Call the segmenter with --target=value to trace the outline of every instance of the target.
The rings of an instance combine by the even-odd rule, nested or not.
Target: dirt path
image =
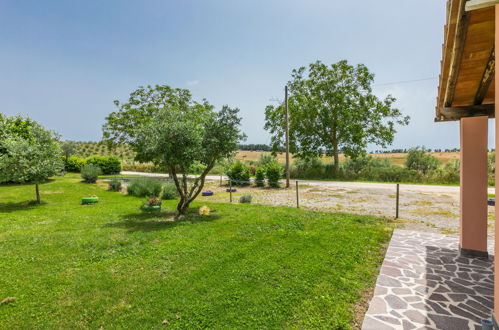
[[[382,216],[393,218],[395,214],[396,196],[396,184],[390,183],[343,182],[327,181],[299,180],[299,202],[301,208],[315,210],[331,212],[341,212]],[[400,188],[399,219],[395,220],[403,228],[413,230],[453,234],[458,232],[459,220],[459,186],[448,186],[401,184]],[[296,207],[296,192],[294,183],[291,189],[278,189],[260,188],[252,186],[237,188],[237,192],[233,194],[233,201],[237,203],[241,195],[251,195],[254,203],[269,205],[276,205]],[[225,186],[220,186],[220,176],[209,176],[207,181],[206,188],[215,192],[213,197],[199,197],[200,200],[223,202],[228,202],[230,198]],[[494,207],[489,207],[489,235],[493,236],[494,218]],[[122,174],[141,175],[156,177],[164,177],[168,175],[134,172],[122,172]],[[494,189],[489,187],[489,193],[494,193]]]

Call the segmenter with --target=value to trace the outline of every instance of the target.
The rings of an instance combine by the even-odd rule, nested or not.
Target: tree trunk
[[[41,199],[39,189],[39,184],[37,183],[35,183],[35,187],[36,195],[37,203],[39,204],[41,203]]]
[[[338,143],[336,137],[334,137],[333,140],[333,157],[334,171],[333,175],[336,177],[339,171],[339,150]]]

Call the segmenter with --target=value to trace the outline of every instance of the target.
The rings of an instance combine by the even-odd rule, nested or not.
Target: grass
[[[412,210],[409,212],[416,215],[427,216],[436,216],[453,217],[458,218],[459,214],[452,213],[452,212],[447,210],[441,209],[435,209],[420,208]]]
[[[34,190],[32,185],[0,186],[0,301],[10,298],[0,305],[0,324],[6,328],[159,328],[165,326],[180,328],[347,328],[357,325],[363,314],[361,308],[373,286],[392,229],[383,220],[367,216],[313,212],[281,207],[233,204],[207,204],[212,211],[210,216],[200,217],[195,210],[200,204],[193,204],[193,212],[178,222],[169,222],[175,202],[164,203],[165,211],[159,214],[143,214],[137,209],[145,200],[104,190],[105,185],[82,184],[77,176],[71,175],[41,185],[43,204],[32,204]],[[94,193],[101,199],[97,205],[80,206],[80,197]]]

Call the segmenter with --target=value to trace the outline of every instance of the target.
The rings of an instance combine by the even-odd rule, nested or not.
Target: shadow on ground
[[[47,204],[46,202],[42,201],[39,203],[35,200],[28,200],[30,201],[15,202],[1,203],[0,201],[0,213],[10,213],[18,211],[27,210],[29,210],[43,206]]]
[[[122,228],[127,229],[127,232],[135,232],[139,231],[146,232],[165,230],[189,223],[197,223],[210,222],[218,219],[220,216],[216,214],[212,214],[208,216],[202,216],[198,215],[198,208],[190,210],[190,211],[187,215],[175,221],[176,212],[161,212],[135,213],[127,214],[122,216],[122,221],[115,222],[104,225],[106,227]]]

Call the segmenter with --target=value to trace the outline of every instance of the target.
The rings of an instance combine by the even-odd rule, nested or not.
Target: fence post
[[[296,183],[296,198],[297,208],[300,208],[299,203],[299,185],[297,180]]]
[[[400,186],[397,182],[396,189],[396,212],[395,219],[398,219],[399,217],[399,186]]]
[[[230,203],[232,203],[232,182],[230,178],[229,179],[229,185],[230,199]]]
[[[220,176],[220,187],[222,187],[223,182],[222,177],[222,173]]]

